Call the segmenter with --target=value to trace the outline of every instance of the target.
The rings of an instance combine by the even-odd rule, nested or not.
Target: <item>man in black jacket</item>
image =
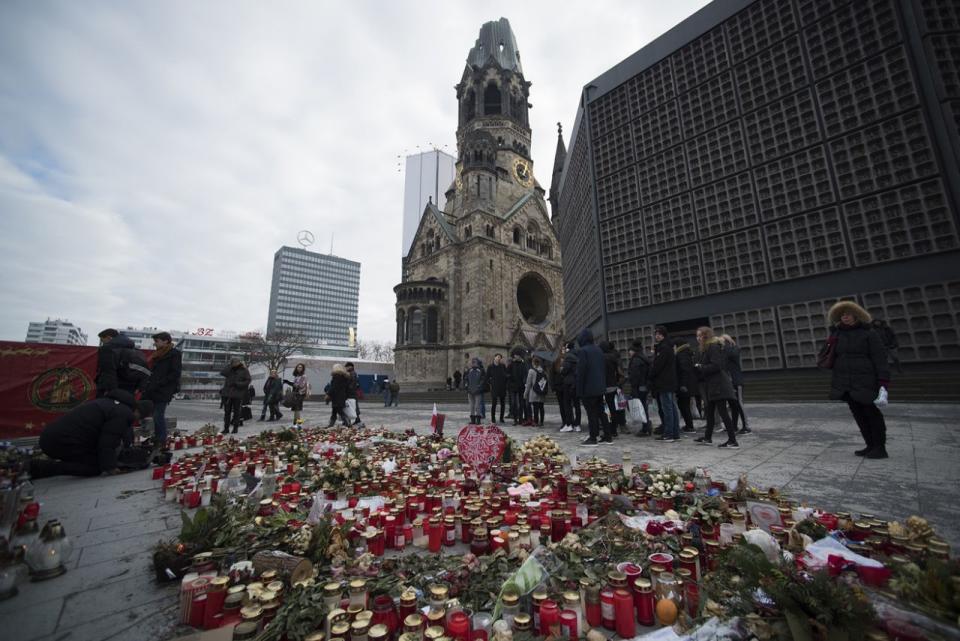
[[[493,363],[487,368],[486,379],[490,389],[491,397],[491,421],[496,423],[496,412],[498,401],[500,405],[500,417],[499,422],[503,423],[504,419],[506,395],[507,391],[507,369],[503,362],[503,358],[501,354],[495,354]]]
[[[113,389],[122,389],[133,394],[144,385],[151,373],[147,366],[146,359],[130,338],[119,333],[116,329],[109,328],[99,332],[100,346],[98,350],[95,380],[98,399]]]
[[[661,423],[662,434],[658,440],[669,442],[679,441],[679,422],[674,397],[678,387],[674,351],[667,329],[663,326],[658,325],[655,329],[655,354],[650,374],[650,385],[651,391],[657,400]]]
[[[695,431],[691,408],[691,401],[698,391],[700,382],[695,366],[693,350],[688,342],[679,342],[674,346],[678,379],[677,405],[684,422],[683,431],[690,432]]]
[[[508,391],[510,395],[510,410],[513,417],[513,424],[516,425],[528,418],[526,414],[526,403],[523,397],[527,376],[528,368],[525,362],[522,349],[518,348],[513,351],[511,358],[511,362],[508,368]]]
[[[589,426],[589,437],[581,442],[582,446],[594,447],[613,443],[611,427],[603,410],[604,394],[606,387],[606,368],[604,355],[600,348],[594,344],[594,338],[591,330],[584,328],[578,337],[579,349],[577,353],[577,364],[576,377],[577,395],[583,403],[587,413]],[[603,438],[600,437],[601,424],[603,429]]]
[[[628,363],[628,378],[631,388],[631,396],[641,402],[647,419],[637,435],[642,437],[651,435],[651,425],[648,408],[648,389],[647,384],[650,368],[650,362],[644,352],[642,342],[634,341],[628,351],[629,358]]]
[[[263,388],[264,397],[262,413],[259,421],[265,421],[267,409],[269,409],[269,421],[273,421],[281,419],[283,415],[279,408],[279,405],[283,397],[283,382],[279,375],[277,370],[273,369],[265,381]]]
[[[48,424],[41,433],[38,443],[41,449],[52,461],[35,461],[31,466],[31,474],[36,478],[58,475],[93,476],[118,474],[118,451],[121,445],[131,446],[133,438],[132,424],[135,420],[148,417],[152,411],[152,403],[146,399],[136,403],[132,394],[120,389],[109,390],[104,397],[86,402]]]
[[[230,364],[220,373],[225,379],[221,394],[224,400],[224,428],[222,433],[229,433],[231,424],[233,428],[232,432],[237,433],[242,420],[242,412],[243,402],[246,397],[251,378],[249,372],[242,361],[238,358],[233,358]]]
[[[142,397],[153,402],[154,441],[156,449],[165,449],[167,433],[165,418],[166,408],[180,388],[180,382],[182,370],[182,355],[180,351],[174,348],[171,335],[167,332],[160,332],[152,336],[155,346],[155,350],[151,357],[151,375],[148,380]]]
[[[567,416],[571,422],[566,427],[571,428],[560,431],[580,432],[582,416],[580,400],[577,395],[576,373],[578,361],[575,342],[571,341],[565,347],[561,369],[561,374],[563,381],[563,397],[567,410]]]
[[[358,375],[352,362],[345,362],[344,367],[350,379],[347,391],[347,398],[354,400],[356,413],[356,417],[352,424],[355,425],[362,425],[360,414],[359,400],[362,395]]]

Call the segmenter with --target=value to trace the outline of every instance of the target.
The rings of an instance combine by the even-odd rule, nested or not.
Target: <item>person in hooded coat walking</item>
[[[752,433],[747,424],[747,419],[743,406],[743,385],[744,381],[742,369],[740,348],[728,333],[721,336],[725,367],[729,375],[734,389],[735,397],[731,403],[735,427],[739,421],[742,425],[738,432],[739,436]]]
[[[886,449],[886,425],[880,407],[886,404],[890,375],[886,353],[880,336],[871,326],[871,316],[867,311],[852,301],[840,301],[832,306],[828,314],[831,331],[828,342],[833,351],[830,399],[846,401],[857,424],[865,443],[865,448],[855,451],[855,455],[873,459],[889,458]]]
[[[736,436],[736,430],[728,409],[729,405],[735,397],[730,378],[724,368],[724,357],[720,340],[716,338],[712,329],[705,326],[697,329],[697,339],[699,346],[699,356],[695,365],[703,384],[703,392],[706,398],[704,410],[706,417],[705,436],[694,440],[700,444],[711,444],[716,415],[719,412],[727,433],[727,441],[718,446],[722,448],[739,448]]]

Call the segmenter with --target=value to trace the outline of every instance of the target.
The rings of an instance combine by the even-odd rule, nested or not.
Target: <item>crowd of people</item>
[[[628,412],[637,435],[675,444],[684,432],[695,432],[693,408],[705,423],[703,434],[692,441],[710,446],[719,416],[726,436],[719,448],[739,448],[738,437],[751,433],[743,403],[744,385],[739,346],[730,335],[716,336],[709,326],[696,329],[696,344],[672,338],[665,325],[654,328],[654,351],[648,354],[639,340],[629,345],[625,370],[619,349],[609,340],[597,342],[588,328],[555,355],[533,354],[522,348],[513,349],[507,362],[499,352],[487,367],[475,356],[463,373],[455,370],[447,386],[467,392],[471,423],[480,423],[486,416],[486,394],[491,396],[490,421],[543,427],[546,401],[552,391],[561,416],[561,432],[581,432],[584,413],[589,434],[580,445],[591,447],[607,444],[628,433]],[[99,332],[95,399],[82,404],[45,426],[38,443],[51,460],[38,462],[34,476],[118,474],[125,460],[134,467],[162,455],[167,436],[166,409],[180,388],[182,356],[167,331],[153,335],[155,349],[147,360],[132,340],[112,328]],[[831,370],[830,399],[846,402],[866,444],[854,454],[873,459],[887,458],[885,421],[881,409],[887,404],[891,361],[900,369],[894,331],[852,301],[840,301],[828,311],[829,336],[818,356],[818,367]],[[293,412],[293,425],[301,426],[303,405],[312,392],[304,363],[295,365],[291,380],[281,379],[278,370],[271,370],[263,386],[262,422],[282,420],[281,404]],[[359,403],[363,395],[353,363],[333,366],[323,399],[332,407],[328,425],[362,426]],[[237,433],[244,420],[252,418],[250,407],[255,393],[248,368],[236,357],[222,370],[223,433]],[[134,423],[152,416],[154,429],[151,452],[132,449]],[[400,388],[394,379],[381,383],[385,406],[396,405]],[[651,402],[655,402],[660,425],[654,430],[651,419]]]
[[[448,389],[463,389],[468,397],[471,424],[486,419],[486,394],[491,398],[490,420],[497,424],[512,419],[513,425],[544,426],[544,404],[551,391],[555,398],[562,423],[559,432],[581,432],[584,413],[589,433],[582,446],[610,445],[615,438],[628,432],[627,415],[635,418],[635,435],[670,443],[680,442],[683,432],[695,433],[694,408],[699,419],[705,421],[704,432],[692,442],[711,446],[718,419],[726,436],[718,448],[739,449],[739,437],[752,433],[744,407],[744,384],[740,348],[730,334],[716,335],[710,326],[696,329],[695,343],[671,337],[667,327],[658,325],[654,330],[652,354],[645,351],[641,340],[629,345],[625,369],[620,352],[611,340],[596,341],[590,329],[581,332],[576,342],[568,342],[552,360],[519,347],[513,350],[507,363],[499,352],[487,368],[477,356],[461,371],[457,369],[447,381]],[[886,404],[890,361],[900,368],[894,331],[851,301],[842,301],[828,313],[830,362],[819,366],[832,369],[831,399],[846,401],[864,439],[866,445],[854,454],[871,458],[886,458],[886,430],[881,408]],[[649,411],[654,403],[660,424],[654,429]]]
[[[471,423],[478,423],[485,418],[485,394],[490,393],[492,403],[490,417],[495,424],[500,406],[499,423],[512,419],[514,425],[543,426],[546,400],[551,392],[555,397],[562,423],[561,432],[581,432],[584,413],[590,433],[582,445],[592,446],[608,443],[627,430],[627,405],[632,398],[641,404],[643,417],[635,433],[640,437],[657,436],[659,440],[673,442],[680,440],[679,416],[683,418],[683,431],[694,432],[692,405],[696,405],[698,414],[707,419],[706,434],[696,442],[711,444],[715,415],[719,414],[727,431],[727,439],[720,447],[738,447],[737,436],[751,433],[742,404],[743,381],[739,348],[730,336],[715,337],[709,327],[698,329],[696,348],[686,342],[672,340],[664,326],[657,326],[654,353],[647,354],[638,340],[629,347],[626,372],[622,365],[621,353],[611,341],[596,342],[589,329],[582,332],[577,341],[566,344],[555,358],[549,359],[519,348],[512,351],[509,362],[504,362],[502,354],[495,354],[492,364],[485,368],[480,358],[474,357],[463,375],[458,369],[450,379],[455,389],[461,385],[468,395]],[[655,401],[661,425],[654,430],[648,415],[650,399]]]

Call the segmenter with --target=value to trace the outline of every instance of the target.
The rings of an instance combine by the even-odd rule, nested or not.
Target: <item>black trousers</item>
[[[728,441],[732,442],[736,442],[736,429],[728,409],[729,400],[723,399],[724,400],[707,401],[704,410],[706,416],[705,439],[711,440],[717,413],[719,413],[722,421],[726,429]]]
[[[691,403],[692,397],[689,392],[677,392],[677,404],[684,423],[683,428],[687,431],[694,431],[693,420],[691,408]]]
[[[864,404],[851,399],[847,395],[845,399],[857,424],[866,445],[869,449],[878,448],[885,448],[886,438],[886,431],[885,420],[881,411],[872,402]]]
[[[510,396],[510,401],[511,413],[515,421],[519,422],[525,419],[525,408],[526,402],[523,396],[523,391],[516,391],[514,390],[509,392]]]
[[[499,401],[500,409],[500,416],[499,421],[503,423],[505,408],[505,392],[498,395],[491,393],[491,409],[490,416],[492,421],[496,421],[496,410]]]
[[[604,397],[612,422],[611,435],[617,435],[618,431],[625,427],[625,410],[619,410],[616,406],[616,391],[605,393]]]
[[[242,419],[242,398],[224,398],[224,429],[230,428],[231,424],[234,428],[238,428]]]
[[[268,404],[270,415],[270,419],[280,419],[283,415],[280,410],[279,405],[280,401],[277,400]]]
[[[699,418],[704,418],[703,411],[703,404],[702,395],[696,394],[694,398]]]
[[[603,407],[604,400],[603,396],[594,396],[581,398],[587,414],[589,434],[590,438],[599,440],[601,427],[603,431],[603,438],[608,439],[612,438],[612,428],[606,417]]]
[[[744,412],[742,404],[743,394],[743,385],[734,385],[734,388],[736,399],[731,401],[732,413],[732,417],[735,428],[739,420],[743,429],[748,429],[747,419]]]
[[[545,412],[544,403],[540,402],[535,402],[530,404],[532,409],[532,419],[534,424],[538,425],[542,425],[544,420]]]
[[[78,450],[74,447],[66,446],[59,443],[41,439],[41,448],[44,453],[53,460],[39,460],[32,462],[30,472],[34,478],[62,475],[83,476],[97,476],[101,473],[98,452],[89,450]]]
[[[565,389],[565,395],[568,400],[570,411],[569,417],[571,421],[570,425],[577,427],[581,426],[582,415],[581,410],[581,404],[580,400],[576,395],[575,388],[572,387]]]
[[[567,393],[561,389],[555,390],[561,419],[562,426],[572,425],[572,421],[571,417],[572,411],[572,407]]]
[[[341,421],[343,426],[347,427],[351,425],[351,423],[346,414],[344,406],[339,407],[333,406],[332,409],[328,427],[333,427],[338,419],[338,417]]]

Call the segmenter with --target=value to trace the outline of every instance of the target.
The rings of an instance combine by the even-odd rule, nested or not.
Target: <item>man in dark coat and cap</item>
[[[655,354],[650,373],[650,383],[651,391],[657,401],[660,414],[662,433],[658,440],[669,442],[675,442],[679,440],[679,422],[675,400],[675,394],[678,389],[674,350],[667,329],[659,324],[655,329]]]
[[[39,436],[39,448],[54,461],[36,460],[31,465],[31,475],[37,478],[58,475],[92,476],[118,474],[118,452],[121,446],[131,446],[133,439],[132,423],[136,420],[150,416],[154,405],[148,400],[135,401],[133,395],[124,390],[115,389],[106,393],[103,397],[85,402],[47,425]]]

